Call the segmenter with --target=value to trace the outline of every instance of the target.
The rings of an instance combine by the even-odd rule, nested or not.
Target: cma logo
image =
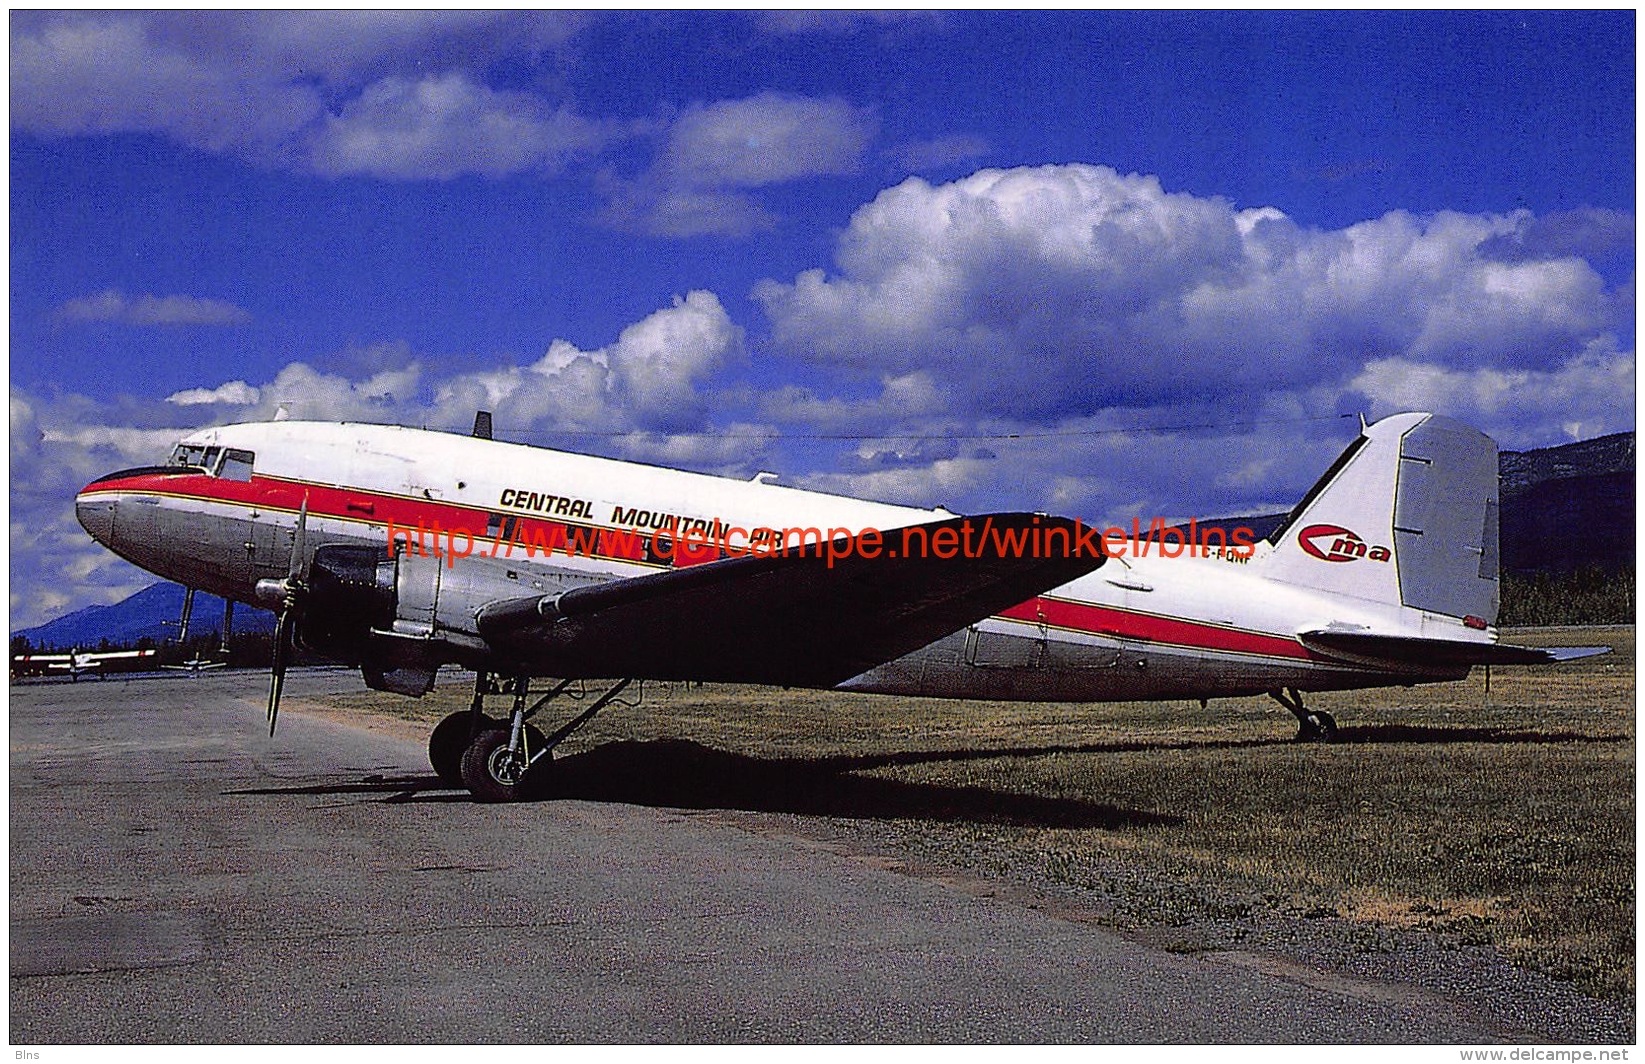
[[[1328,562],[1350,562],[1362,559],[1386,563],[1391,557],[1390,548],[1383,546],[1369,546],[1354,532],[1340,526],[1325,524],[1315,524],[1302,529],[1297,539],[1303,550],[1312,556]]]

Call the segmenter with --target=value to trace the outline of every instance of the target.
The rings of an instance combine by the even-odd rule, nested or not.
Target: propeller
[[[306,521],[308,497],[305,493],[298,516],[287,577],[277,584],[281,600],[273,643],[271,678],[267,712],[270,737],[274,735],[281,695],[289,656],[294,652],[293,633],[305,586],[302,576],[306,535]]]

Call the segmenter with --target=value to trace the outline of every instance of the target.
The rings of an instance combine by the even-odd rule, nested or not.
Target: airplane
[[[106,662],[113,660],[139,660],[154,656],[156,651],[151,649],[141,650],[94,652],[83,652],[76,647],[66,654],[35,654],[13,656],[13,667],[43,665],[48,672],[65,671],[75,683],[82,672],[96,672],[100,679],[105,674],[97,671],[102,669]]]
[[[203,671],[226,667],[227,661],[214,660],[196,657],[178,664],[171,664],[161,665],[163,669],[188,672],[196,676]]]
[[[286,420],[206,428],[182,438],[164,464],[114,472],[87,484],[75,501],[81,526],[115,553],[165,578],[278,612],[267,714],[272,737],[288,663],[298,649],[360,669],[367,687],[418,697],[430,692],[438,667],[455,664],[476,673],[472,703],[432,729],[428,757],[440,779],[485,801],[513,801],[541,792],[558,745],[636,680],[685,680],[953,698],[1085,702],[1215,698],[1266,694],[1298,719],[1300,740],[1334,740],[1336,720],[1305,703],[1303,693],[1460,680],[1476,665],[1553,663],[1610,648],[1513,648],[1498,641],[1498,448],[1484,433],[1440,415],[1409,412],[1368,424],[1268,538],[1142,521],[1104,528],[1035,512],[970,515],[872,502],[774,484],[767,473],[746,481],[497,441],[483,410],[470,436],[394,426]],[[580,714],[547,736],[531,721],[549,702],[593,680],[611,682]],[[513,696],[506,717],[488,716],[487,697]],[[558,681],[533,701],[532,678]]]

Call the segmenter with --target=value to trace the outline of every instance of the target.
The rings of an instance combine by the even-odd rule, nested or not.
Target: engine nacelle
[[[486,668],[490,648],[477,629],[476,616],[481,606],[502,600],[544,595],[590,579],[580,574],[547,574],[495,559],[466,557],[449,566],[443,557],[404,551],[389,559],[379,547],[328,544],[315,550],[297,636],[304,646],[328,658],[361,667],[369,687],[420,696],[432,688],[435,669],[448,662]]]
[[[308,573],[308,587],[296,635],[304,647],[329,658],[348,664],[358,664],[364,659],[371,631],[392,628],[396,606],[395,567],[391,560],[384,568],[384,552],[373,548],[335,545],[316,548]]]

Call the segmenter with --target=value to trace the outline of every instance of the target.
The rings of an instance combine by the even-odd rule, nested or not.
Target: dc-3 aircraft
[[[418,697],[429,692],[438,667],[454,663],[477,673],[472,706],[443,720],[430,735],[430,761],[441,778],[494,802],[527,796],[550,770],[553,749],[636,679],[699,680],[974,699],[1101,701],[1270,695],[1299,719],[1301,739],[1332,740],[1336,721],[1304,704],[1302,692],[1461,680],[1475,664],[1549,662],[1606,649],[1531,650],[1498,643],[1498,449],[1485,434],[1439,415],[1404,413],[1365,427],[1277,530],[1261,542],[1208,529],[1104,528],[1030,512],[969,516],[869,502],[771,484],[766,474],[742,481],[494,441],[484,411],[469,436],[376,425],[279,421],[208,428],[183,438],[165,465],[124,470],[93,481],[77,497],[78,520],[95,539],[140,566],[183,585],[279,611],[267,717],[272,735],[286,668],[296,648],[361,668],[367,686]],[[613,681],[583,712],[547,736],[529,721],[550,701],[585,680]],[[506,720],[486,714],[486,697],[513,695]],[[556,677],[557,683],[533,702],[530,677]]]
[[[39,665],[49,672],[67,672],[72,681],[76,681],[82,672],[93,672],[101,678],[103,666],[111,660],[139,660],[153,657],[157,652],[151,649],[141,650],[86,652],[75,649],[66,654],[34,654],[13,656],[13,668],[31,668]]]

